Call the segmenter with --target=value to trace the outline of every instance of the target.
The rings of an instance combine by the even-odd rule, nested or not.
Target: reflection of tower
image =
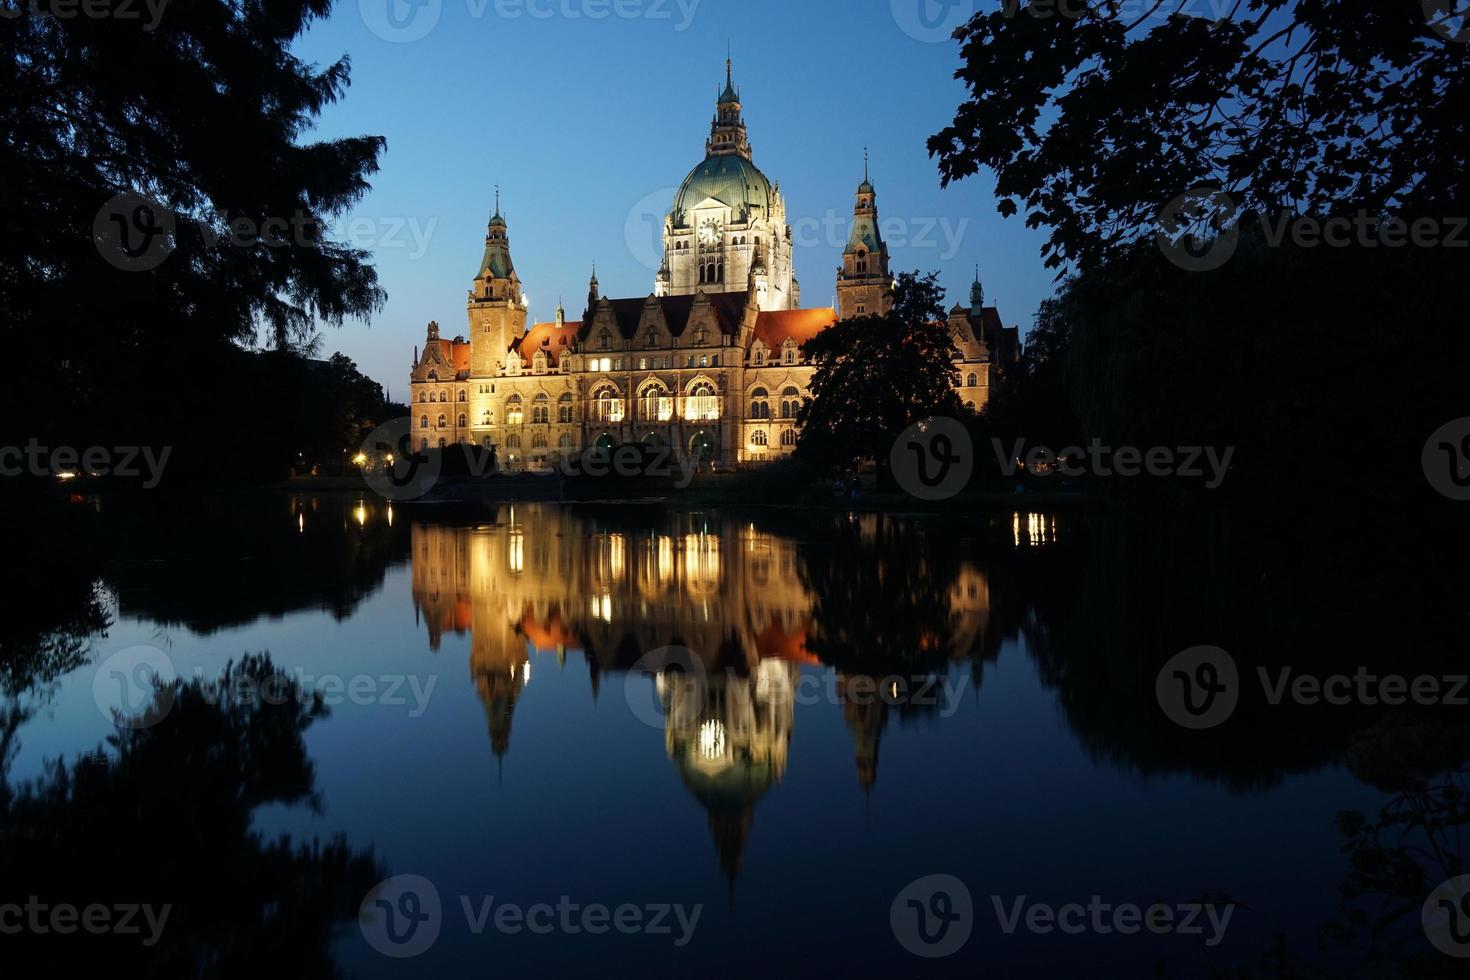
[[[655,682],[664,708],[666,749],[688,790],[707,810],[721,869],[734,886],[756,804],[781,777],[785,769],[793,718],[794,690],[798,670],[793,663],[765,659],[749,676],[722,671],[703,678],[675,672],[660,674]]]
[[[843,716],[851,737],[860,786],[865,792],[870,791],[876,781],[879,746],[881,735],[887,721],[888,705],[877,693],[877,678],[867,675],[852,676],[839,672],[837,676],[837,693],[843,708]]]

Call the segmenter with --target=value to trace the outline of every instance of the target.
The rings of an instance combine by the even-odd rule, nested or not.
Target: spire
[[[730,57],[727,44],[726,77],[726,83],[723,91],[720,95],[718,100],[721,105],[739,103],[739,95],[733,86],[732,61]]]
[[[975,277],[971,287],[970,296],[972,313],[978,316],[983,309],[984,303],[984,294],[978,271],[978,264],[975,265]]]

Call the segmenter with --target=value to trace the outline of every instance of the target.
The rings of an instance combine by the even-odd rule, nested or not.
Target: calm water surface
[[[1151,702],[1156,657],[1133,670],[1093,608],[1110,603],[1111,576],[1080,518],[1020,511],[973,519],[671,509],[656,505],[503,505],[461,515],[341,497],[279,496],[220,503],[164,530],[107,512],[119,529],[104,595],[111,626],[90,637],[86,662],[29,694],[8,761],[11,784],[46,778],[48,761],[96,748],[113,730],[112,709],[135,710],[127,685],[101,668],[112,654],[139,645],[162,651],[181,678],[217,681],[226,663],[259,653],[325,699],[327,711],[300,730],[306,765],[289,790],[257,794],[244,819],[262,838],[340,839],[387,875],[418,874],[432,882],[444,908],[438,941],[412,960],[381,956],[350,917],[321,931],[322,962],[358,976],[621,974],[747,976],[757,971],[933,976],[1146,975],[1161,961],[1175,977],[1257,960],[1277,935],[1311,953],[1348,869],[1337,811],[1378,809],[1389,796],[1352,773],[1333,749],[1304,744],[1282,753],[1191,742]],[[1110,903],[1187,903],[1224,895],[1241,904],[1217,946],[1198,936],[1005,933],[994,904],[1087,902],[1095,895]],[[493,903],[677,904],[700,912],[690,934],[654,935],[476,932],[465,912]],[[913,956],[894,934],[890,906],[909,882],[933,873],[959,877],[972,895],[974,930],[960,953],[934,961]],[[204,816],[176,809],[163,839],[185,845]],[[658,671],[683,649],[689,671]]]

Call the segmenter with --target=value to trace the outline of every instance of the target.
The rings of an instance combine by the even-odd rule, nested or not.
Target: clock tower
[[[498,189],[495,212],[489,221],[480,268],[470,289],[467,307],[470,334],[472,371],[477,377],[494,377],[499,371],[512,341],[524,334],[527,315],[519,279],[511,261],[507,225],[500,213]]]
[[[655,278],[655,296],[689,295],[696,293],[745,293],[753,270],[761,270],[767,285],[758,298],[762,310],[790,310],[800,306],[799,289],[792,270],[792,238],[780,189],[756,167],[744,119],[740,93],[733,83],[731,62],[727,59],[725,81],[719,93],[703,160],[686,177],[664,222],[664,260]]]

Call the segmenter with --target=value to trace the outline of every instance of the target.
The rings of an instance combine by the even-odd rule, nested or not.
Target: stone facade
[[[852,230],[836,280],[837,308],[802,308],[792,261],[792,238],[780,189],[755,167],[728,61],[726,85],[718,100],[704,159],[683,181],[664,223],[664,259],[648,296],[618,299],[603,296],[594,270],[582,319],[569,321],[559,305],[554,322],[527,325],[527,306],[511,256],[508,228],[497,203],[467,303],[468,335],[445,340],[432,322],[421,354],[416,348],[410,386],[415,447],[428,448],[462,442],[496,448],[500,461],[511,468],[541,467],[590,446],[639,442],[672,446],[697,458],[729,464],[766,461],[795,451],[797,406],[809,395],[813,368],[804,362],[799,346],[839,319],[887,312],[892,279],[887,245],[882,240],[874,187],[866,173],[857,191]],[[961,399],[977,410],[985,407],[995,367],[1011,363],[1020,353],[1016,329],[1003,327],[995,308],[985,306],[977,272],[969,306],[955,306],[946,321],[961,354],[955,365]]]

